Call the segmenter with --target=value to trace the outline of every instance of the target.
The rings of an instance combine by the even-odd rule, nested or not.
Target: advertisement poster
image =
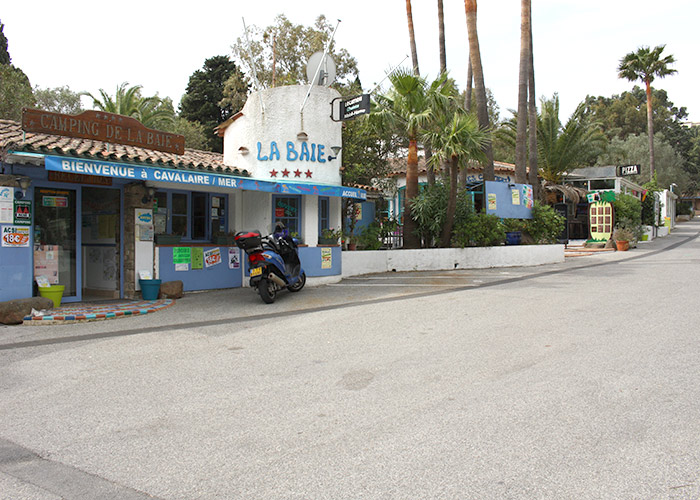
[[[34,256],[34,276],[46,276],[51,284],[59,284],[58,271],[59,255],[60,247],[57,245],[41,245],[35,247]]]
[[[14,225],[32,225],[32,214],[31,210],[32,206],[32,202],[28,201],[24,201],[16,200],[14,203]]]
[[[14,189],[10,187],[0,186],[0,223],[7,223],[9,224],[13,223],[13,199]]]
[[[533,195],[533,191],[532,186],[528,185],[523,185],[523,196],[525,203],[526,207],[531,209],[534,205]]]
[[[189,268],[190,264],[188,263],[176,263],[175,266],[175,271],[189,271]]]
[[[203,249],[200,247],[193,247],[191,253],[192,270],[199,270],[203,269]]]
[[[488,209],[491,210],[497,210],[497,198],[495,193],[489,193],[488,196]]]
[[[12,226],[2,226],[2,247],[29,247],[30,235],[30,227]]]
[[[173,264],[190,263],[191,261],[191,247],[173,247]]]
[[[240,264],[239,249],[236,247],[228,247],[228,253],[229,269],[240,269]]]
[[[222,263],[220,250],[217,246],[216,248],[209,250],[204,251],[204,259],[206,267],[210,267]]]
[[[512,196],[512,204],[515,205],[520,205],[520,192],[517,190],[519,189],[513,189],[511,190]]]
[[[321,249],[321,269],[332,269],[332,249],[325,247]]]

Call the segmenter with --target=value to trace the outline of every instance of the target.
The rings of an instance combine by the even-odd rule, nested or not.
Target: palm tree
[[[443,0],[437,0],[438,13],[439,33],[439,47],[440,69],[440,73],[447,73],[446,60],[445,33],[444,26]]]
[[[631,81],[641,80],[645,83],[646,89],[647,120],[650,162],[650,178],[653,179],[655,172],[653,130],[653,119],[651,88],[651,83],[657,76],[660,78],[676,73],[675,69],[669,68],[669,65],[674,63],[676,59],[671,55],[660,57],[666,45],[661,45],[651,49],[648,47],[641,47],[635,52],[629,53],[621,60],[618,68],[619,78],[623,78]]]
[[[444,85],[446,78],[444,74],[428,86],[425,79],[406,70],[400,69],[388,76],[393,87],[384,95],[377,95],[377,112],[372,114],[372,119],[383,127],[389,127],[398,133],[406,136],[408,140],[408,153],[406,179],[406,196],[404,202],[404,248],[418,248],[420,243],[416,230],[416,225],[411,216],[411,203],[418,194],[418,169],[417,144],[420,132],[432,121],[436,103],[449,98],[449,86]]]
[[[479,125],[486,130],[490,128],[489,118],[487,106],[487,99],[480,53],[477,31],[477,0],[465,0],[465,9],[467,24],[469,44],[470,61],[474,78],[475,96]],[[490,139],[486,143],[484,150],[486,157],[483,174],[485,180],[490,181],[495,180],[492,145]]]
[[[441,246],[446,247],[450,245],[455,215],[458,186],[458,180],[460,169],[466,169],[469,159],[482,160],[486,157],[483,151],[484,145],[489,138],[488,132],[480,128],[476,116],[471,113],[466,113],[461,107],[444,109],[436,113],[437,131],[432,131],[425,134],[425,139],[432,144],[434,150],[432,159],[433,163],[449,162],[449,173],[450,187],[445,221],[441,236]]]
[[[102,111],[128,116],[136,119],[148,128],[154,128],[165,123],[172,123],[174,119],[174,112],[172,105],[168,106],[159,96],[142,97],[140,93],[142,86],[138,85],[128,87],[129,83],[125,82],[117,87],[114,98],[102,89],[99,89],[100,99],[87,92],[81,94],[88,96],[93,99],[93,107]]]
[[[591,152],[602,148],[606,140],[599,123],[591,121],[585,117],[585,101],[580,103],[566,123],[562,124],[559,115],[559,98],[556,93],[552,99],[541,99],[541,111],[536,120],[538,163],[540,175],[546,181],[557,184],[561,183],[564,174],[580,167],[586,166],[587,158],[591,158]],[[499,130],[499,137],[511,145],[515,146],[517,125],[517,112],[514,118],[507,122],[505,127]]]
[[[528,74],[529,78],[528,91],[528,134],[529,138],[528,157],[529,174],[528,183],[532,185],[534,193],[533,194],[536,200],[539,196],[538,167],[537,142],[537,113],[535,101],[535,88],[534,65],[532,34],[532,29],[531,6],[529,12],[530,18],[529,43],[529,69]]]
[[[408,26],[410,42],[413,70],[414,75],[419,76],[420,74],[417,55],[413,22],[412,13],[411,0],[406,0],[406,7],[408,22]]]
[[[529,52],[530,46],[529,33],[530,27],[529,4],[529,0],[521,0],[521,43],[519,69],[518,94],[518,112],[517,133],[515,153],[515,178],[517,183],[525,183],[527,179],[526,168],[527,151],[528,91],[529,78],[528,74],[529,64]]]

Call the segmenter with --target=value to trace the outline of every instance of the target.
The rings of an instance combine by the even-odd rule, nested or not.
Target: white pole
[[[316,70],[315,74],[310,83],[310,86],[303,102],[300,109],[301,114],[310,95],[311,90],[318,77],[322,65],[325,60],[336,32],[341,21],[339,18],[336,26],[327,44],[320,62]]]

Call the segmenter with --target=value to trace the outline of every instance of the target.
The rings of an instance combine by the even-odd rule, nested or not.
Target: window
[[[207,193],[197,192],[188,193],[167,191],[157,191],[154,196],[155,200],[154,207],[154,222],[156,234],[168,234],[179,235],[186,239],[197,240],[201,241],[211,239],[215,233],[225,233],[227,229],[226,220],[226,195],[211,195]]]
[[[192,234],[191,238],[194,240],[201,240],[206,239],[208,227],[207,201],[208,195],[205,193],[191,193],[192,204],[192,208],[191,212],[192,216]]]
[[[273,198],[273,223],[280,221],[283,223],[288,230],[290,234],[295,233],[300,237],[301,223],[300,225],[301,217],[301,196],[279,196],[275,195]]]
[[[330,228],[330,208],[329,206],[330,202],[328,197],[319,197],[318,202],[318,209],[319,231],[319,235],[321,235],[323,230]]]
[[[187,237],[188,233],[188,205],[187,201],[188,195],[185,193],[172,193],[171,197],[172,201],[171,232],[171,234]]]

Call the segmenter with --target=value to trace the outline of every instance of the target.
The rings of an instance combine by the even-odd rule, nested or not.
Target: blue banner
[[[308,184],[300,183],[282,183],[200,172],[133,165],[63,157],[45,156],[45,169],[51,171],[68,172],[72,173],[135,180],[165,182],[188,185],[218,187],[275,193],[342,197],[366,200],[366,190],[341,186]]]

